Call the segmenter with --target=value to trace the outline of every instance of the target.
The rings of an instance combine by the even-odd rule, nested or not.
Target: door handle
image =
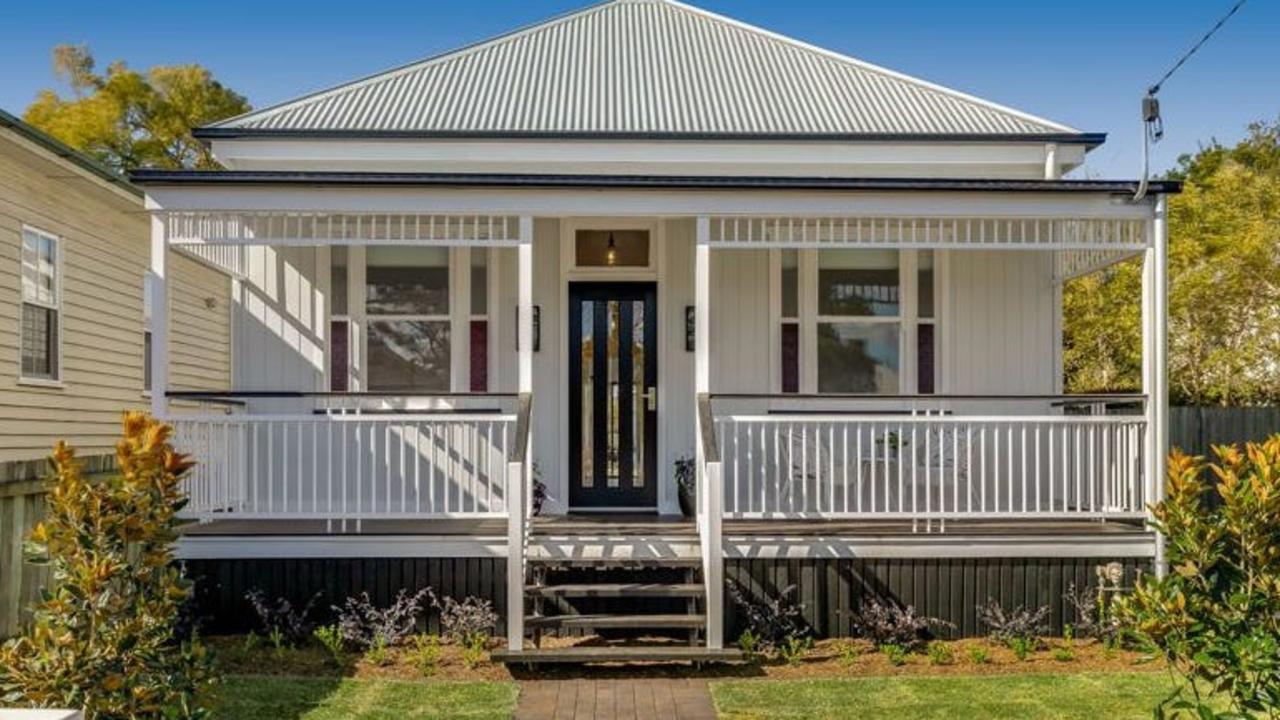
[[[649,386],[646,393],[643,385],[636,385],[636,395],[644,400],[648,411],[656,411],[657,407],[657,396],[656,387]]]

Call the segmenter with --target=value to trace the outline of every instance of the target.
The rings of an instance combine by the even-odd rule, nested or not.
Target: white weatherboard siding
[[[143,392],[143,281],[149,250],[149,223],[140,198],[106,188],[78,167],[54,157],[38,146],[0,131],[0,292],[10,300],[0,303],[0,461],[45,458],[56,439],[66,439],[84,455],[110,453],[119,434],[122,410],[147,408]],[[173,267],[171,381],[173,388],[228,389],[230,382],[230,282],[227,276],[175,253],[171,258]],[[42,387],[18,382],[21,230],[24,224],[59,236],[62,256],[62,387]]]

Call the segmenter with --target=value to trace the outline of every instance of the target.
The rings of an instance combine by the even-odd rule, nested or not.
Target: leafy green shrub
[[[1035,648],[1035,641],[1029,638],[1020,636],[1009,637],[1005,642],[1007,646],[1014,654],[1019,661],[1025,661]]]
[[[969,657],[974,664],[983,665],[990,663],[990,656],[987,648],[980,645],[974,645],[969,647]]]
[[[340,628],[336,625],[320,626],[314,630],[313,636],[329,654],[332,661],[336,666],[342,666],[346,660],[344,641]]]
[[[34,610],[32,627],[25,636],[7,642],[0,651],[0,704],[84,708],[86,718],[199,718],[208,715],[202,704],[215,679],[212,660],[199,641],[176,642],[174,636],[180,613],[192,590],[173,557],[178,511],[187,503],[179,483],[193,464],[170,445],[171,428],[140,413],[130,412],[123,419],[123,436],[116,446],[118,473],[105,479],[87,479],[73,449],[60,440],[51,457],[54,471],[45,519],[33,529],[25,548],[30,562],[49,565],[51,584]]]
[[[908,653],[906,648],[900,645],[891,643],[880,645],[878,649],[892,666],[901,666],[906,664]]]
[[[1231,716],[1280,716],[1280,434],[1260,444],[1249,443],[1245,448],[1215,447],[1218,461],[1207,466],[1216,482],[1217,502],[1209,497],[1214,488],[1203,461],[1175,451],[1168,460],[1166,498],[1154,507],[1154,527],[1166,537],[1166,556],[1171,571],[1162,579],[1149,574],[1139,578],[1132,594],[1116,600],[1116,614],[1126,631],[1161,655],[1181,680],[1177,692],[1158,705],[1157,715],[1181,714],[1216,717],[1224,702]]]
[[[365,649],[364,657],[367,662],[376,666],[385,666],[391,663],[391,659],[386,639],[377,635]]]
[[[940,641],[932,641],[927,648],[927,654],[931,665],[952,665],[955,661],[955,657],[954,652],[949,645]]]
[[[465,666],[469,669],[474,669],[480,665],[486,660],[488,647],[488,642],[487,635],[482,633],[477,633],[469,636],[462,648],[462,659]]]
[[[852,614],[852,624],[858,634],[870,640],[875,646],[879,647],[887,644],[900,646],[908,652],[919,649],[924,643],[931,628],[951,625],[942,620],[918,614],[913,606],[902,607],[889,602],[883,602],[876,598],[870,598],[859,606]]]
[[[1075,658],[1074,650],[1069,647],[1058,647],[1053,652],[1053,660],[1060,662],[1072,662]]]
[[[792,636],[787,638],[778,648],[779,657],[788,665],[799,665],[812,649],[814,644],[812,638],[805,636]]]
[[[855,665],[862,653],[862,649],[856,644],[852,642],[846,641],[841,644],[839,657],[842,665],[849,666]]]
[[[751,630],[745,630],[740,635],[737,642],[738,646],[743,653],[744,659],[749,662],[754,662],[758,659],[760,650],[758,639]]]
[[[414,636],[410,659],[413,666],[422,676],[427,677],[434,675],[438,666],[441,650],[440,637],[434,634],[419,634]]]

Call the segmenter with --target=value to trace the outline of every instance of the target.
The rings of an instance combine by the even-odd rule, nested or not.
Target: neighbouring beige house
[[[149,261],[150,217],[144,210],[140,189],[13,116],[0,111],[0,292],[8,294],[0,306],[0,461],[2,477],[16,480],[40,471],[24,463],[42,460],[59,437],[75,445],[85,457],[112,452],[122,410],[147,407],[146,314],[144,283]],[[170,349],[171,383],[177,387],[230,387],[231,278],[225,273],[184,255],[174,259],[170,299],[173,332]]]

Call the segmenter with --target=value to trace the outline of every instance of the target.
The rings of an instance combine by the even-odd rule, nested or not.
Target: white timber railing
[[[507,484],[517,416],[503,413],[435,412],[428,413],[175,415],[168,420],[175,429],[174,445],[197,461],[186,482],[190,501],[183,514],[196,520],[235,519],[320,519],[332,521],[506,516],[509,495]]]
[[[714,419],[722,463],[724,516],[730,518],[896,519],[918,521],[1018,519],[1143,519],[1150,494],[1145,468],[1147,422],[1143,415],[1026,414],[952,414],[934,410],[860,413],[819,410],[724,414]]]

